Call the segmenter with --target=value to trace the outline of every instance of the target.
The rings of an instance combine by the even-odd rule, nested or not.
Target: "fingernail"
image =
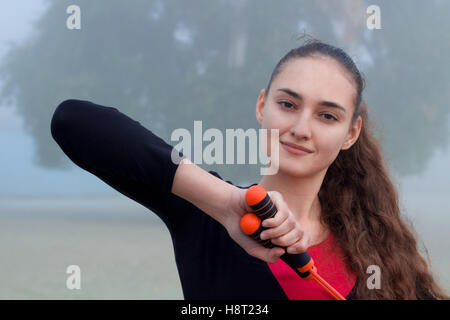
[[[296,248],[289,248],[288,251],[290,253],[297,253],[297,252]]]
[[[266,238],[266,234],[262,233],[260,235],[260,239],[263,240],[267,239]]]

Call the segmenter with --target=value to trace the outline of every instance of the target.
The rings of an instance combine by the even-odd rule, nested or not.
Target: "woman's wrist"
[[[227,207],[233,192],[236,187],[218,178],[191,162],[188,158],[184,158],[179,164],[174,179],[172,187],[172,193],[190,202],[219,222],[224,226],[228,209]]]

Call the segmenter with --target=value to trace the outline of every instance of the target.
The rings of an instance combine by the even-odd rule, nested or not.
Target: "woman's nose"
[[[310,139],[312,134],[311,127],[311,116],[306,113],[307,112],[302,112],[296,119],[292,126],[291,127],[290,131],[298,140],[305,139],[307,140]]]

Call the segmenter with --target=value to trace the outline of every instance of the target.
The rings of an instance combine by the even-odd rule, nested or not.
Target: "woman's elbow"
[[[56,108],[53,114],[51,121],[50,130],[51,128],[51,134],[54,140],[58,142],[58,138],[63,132],[65,127],[72,117],[70,115],[72,110],[76,104],[77,100],[73,99],[69,99],[60,103]]]

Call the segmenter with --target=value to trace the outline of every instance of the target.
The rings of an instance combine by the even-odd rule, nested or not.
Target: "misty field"
[[[53,197],[0,197],[0,299],[183,299],[181,287],[176,267],[171,239],[168,231],[162,221],[151,211],[124,196]],[[426,206],[417,197],[411,202],[411,219],[427,249],[431,259],[433,269],[440,283],[449,291],[450,279],[447,272],[450,268],[450,237],[448,232],[449,216],[445,214],[447,207],[443,200],[439,203],[431,199],[429,203],[435,203],[434,207]],[[81,270],[81,290],[69,290],[66,286],[66,280],[70,275],[65,272],[69,265],[78,265]],[[437,195],[436,199],[446,199],[441,195]]]
[[[62,198],[0,198],[0,284],[0,299],[183,299],[180,283],[175,263],[172,243],[168,230],[159,218],[146,208],[124,197],[66,197]],[[69,265],[78,265],[81,270],[81,290],[67,290],[66,280],[70,275],[65,272]]]

